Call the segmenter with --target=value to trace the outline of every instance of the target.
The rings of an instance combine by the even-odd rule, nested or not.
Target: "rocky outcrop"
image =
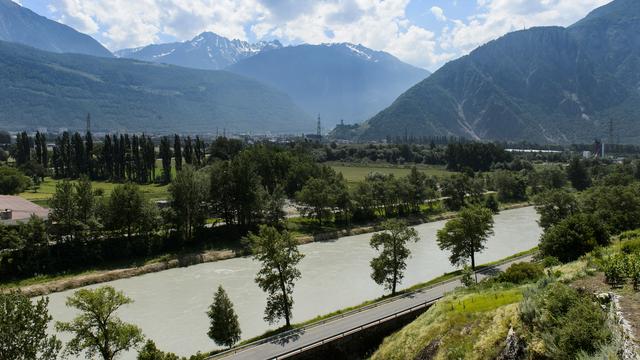
[[[513,328],[510,328],[506,339],[506,343],[505,347],[495,360],[520,360],[525,358],[525,343],[517,334]]]

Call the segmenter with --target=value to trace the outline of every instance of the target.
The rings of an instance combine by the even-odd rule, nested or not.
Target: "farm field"
[[[411,172],[412,165],[400,166],[376,164],[366,165],[342,163],[328,163],[335,171],[340,172],[348,183],[353,184],[363,181],[370,173],[392,174],[396,177],[402,177],[407,175]],[[452,172],[448,171],[444,165],[440,166],[434,165],[417,165],[418,170],[430,176],[435,176],[441,178],[450,176]]]
[[[20,194],[20,196],[39,205],[48,207],[48,202],[55,192],[56,184],[62,180],[55,179],[48,177],[41,183],[37,191],[28,190]],[[139,185],[141,191],[149,200],[163,200],[168,198],[168,185],[148,184],[146,185]],[[104,196],[109,196],[118,183],[113,183],[101,181],[92,181],[94,191],[102,191]]]

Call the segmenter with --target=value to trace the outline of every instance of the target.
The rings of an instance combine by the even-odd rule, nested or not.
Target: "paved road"
[[[372,308],[336,319],[323,324],[300,330],[293,334],[287,336],[274,339],[258,345],[239,349],[237,353],[217,358],[230,359],[272,359],[287,353],[313,344],[317,342],[350,330],[410,309],[422,304],[440,299],[445,294],[462,285],[458,279],[429,289],[422,290]],[[533,257],[527,256],[506,263],[478,274],[479,280],[495,273],[496,269],[504,270],[514,263],[531,261]]]

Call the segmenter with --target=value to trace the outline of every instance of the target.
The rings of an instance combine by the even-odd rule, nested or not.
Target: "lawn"
[[[339,163],[331,163],[330,166],[338,172],[342,173],[345,179],[349,183],[356,183],[361,182],[371,173],[392,174],[397,177],[402,177],[407,175],[410,173],[412,166],[392,165],[367,165]],[[446,170],[446,166],[428,165],[417,165],[418,170],[430,176],[435,176],[440,178],[450,176],[452,173]]]
[[[49,200],[55,192],[56,184],[62,180],[55,179],[47,177],[37,190],[36,192],[29,190],[20,194],[21,197],[43,206],[47,206]],[[168,185],[148,184],[146,185],[139,185],[141,192],[151,201],[168,199]],[[115,187],[120,184],[101,181],[93,181],[92,183],[94,190],[102,191],[104,196],[109,196]]]

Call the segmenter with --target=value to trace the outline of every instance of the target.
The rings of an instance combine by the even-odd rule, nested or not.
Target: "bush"
[[[158,349],[155,344],[152,340],[148,340],[142,349],[139,351],[137,359],[140,360],[203,360],[207,357],[199,353],[188,358],[184,357],[180,357],[172,353],[166,353]]]
[[[488,195],[485,200],[484,207],[488,208],[489,209],[494,213],[498,213],[499,211],[499,203],[495,195]]]
[[[520,319],[532,331],[536,338],[542,339],[544,343],[545,353],[543,358],[558,359],[575,359],[578,354],[582,353],[591,355],[597,352],[602,346],[606,346],[612,339],[612,334],[606,322],[606,314],[594,300],[592,296],[583,294],[568,286],[560,283],[552,283],[546,287],[544,283],[537,288],[527,290],[524,294],[524,298],[520,306]]]
[[[543,256],[557,256],[560,261],[564,263],[576,260],[581,256],[591,251],[598,246],[609,245],[609,235],[604,225],[598,218],[591,215],[583,214],[576,214],[565,219],[545,231],[540,242],[540,251]]]
[[[553,339],[549,345],[550,358],[555,359],[575,359],[578,353],[593,354],[598,351],[600,347],[610,342],[612,338],[612,334],[606,323],[606,315],[592,300],[583,295],[578,302],[571,306],[565,316],[563,316],[557,329],[551,333]]]
[[[627,266],[626,264],[627,276],[630,278],[634,288],[634,290],[640,290],[640,255],[631,255],[627,257]]]
[[[18,170],[14,168],[8,167],[0,167],[0,194],[5,195],[13,195],[18,194],[25,191],[30,184],[30,179]]]
[[[627,262],[625,258],[621,255],[617,255],[607,258],[603,263],[602,269],[605,275],[607,283],[613,286],[620,286],[624,284],[626,273]]]
[[[542,259],[541,263],[544,268],[547,268],[557,266],[562,264],[558,258],[554,256],[547,256]]]
[[[544,274],[542,266],[538,264],[530,263],[522,262],[524,263],[517,263],[512,265],[503,273],[499,277],[499,281],[503,282],[507,282],[515,284],[521,284],[529,282],[535,281],[541,278]]]
[[[621,246],[621,251],[625,254],[640,254],[640,238],[634,238],[636,239],[624,241]]]

